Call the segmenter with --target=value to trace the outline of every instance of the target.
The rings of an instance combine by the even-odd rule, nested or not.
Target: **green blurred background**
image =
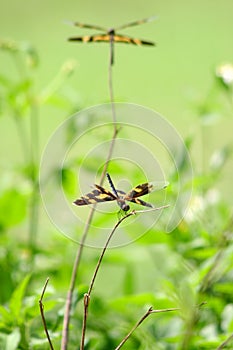
[[[158,19],[150,23],[122,31],[122,33],[156,42],[158,47],[136,47],[122,44],[116,45],[116,62],[113,69],[115,97],[117,101],[125,101],[144,105],[157,111],[171,121],[183,136],[194,135],[196,152],[193,156],[197,162],[196,167],[203,166],[203,145],[200,147],[200,125],[199,104],[212,93],[213,75],[217,65],[233,60],[233,23],[232,18],[233,4],[230,0],[216,1],[143,1],[86,1],[22,1],[18,2],[11,0],[1,4],[0,22],[1,26],[1,38],[32,42],[38,51],[40,58],[40,64],[37,78],[38,90],[47,85],[58,72],[62,64],[68,59],[75,59],[77,63],[76,71],[69,82],[76,92],[74,98],[81,108],[109,101],[107,79],[107,74],[109,55],[109,48],[107,44],[79,44],[66,42],[69,36],[96,33],[91,30],[76,28],[66,24],[65,20],[76,21],[109,27],[116,26],[153,15],[157,15]],[[204,145],[206,153],[204,157],[209,158],[208,152],[212,153],[216,149],[231,140],[231,132],[233,125],[231,116],[232,108],[226,109],[225,116],[214,116],[208,126]],[[49,136],[57,125],[66,117],[67,112],[61,109],[56,111],[46,109],[41,117],[41,150],[45,145]],[[1,120],[1,136],[5,140],[7,149],[11,147],[11,140],[4,138],[6,134],[14,136],[14,131],[6,120]],[[1,54],[1,70],[14,74],[13,65],[8,56]],[[225,170],[224,189],[230,187],[232,168],[228,165]],[[4,158],[3,150],[0,155]],[[229,191],[224,193],[228,197]]]
[[[233,119],[232,114],[232,88],[217,83],[215,71],[219,65],[226,62],[233,63],[233,23],[232,19],[233,2],[229,0],[211,1],[109,1],[14,1],[1,2],[0,21],[1,32],[0,40],[7,39],[20,43],[31,43],[38,53],[39,66],[27,70],[24,57],[0,50],[0,169],[3,174],[0,182],[1,284],[0,300],[8,306],[1,309],[5,324],[1,323],[5,341],[18,327],[22,327],[21,336],[21,349],[27,349],[32,342],[31,335],[37,334],[37,341],[45,341],[38,309],[38,301],[45,278],[51,276],[51,290],[46,291],[55,299],[46,315],[54,332],[53,337],[59,342],[64,304],[76,248],[73,242],[60,234],[41,208],[41,201],[38,197],[37,176],[40,156],[54,130],[75,111],[109,101],[108,80],[109,46],[105,44],[77,44],[68,42],[67,37],[96,33],[91,31],[69,26],[65,21],[76,21],[110,27],[155,15],[159,18],[147,24],[121,31],[127,35],[157,42],[157,47],[136,47],[132,45],[116,45],[113,72],[115,100],[143,105],[157,111],[172,123],[190,147],[194,173],[193,200],[191,204],[191,215],[168,236],[157,226],[132,245],[113,250],[106,257],[96,286],[90,328],[98,339],[101,332],[105,342],[107,328],[110,341],[121,339],[142,314],[143,307],[149,303],[162,308],[181,304],[186,314],[190,315],[191,306],[207,299],[208,305],[198,325],[193,325],[194,333],[200,335],[200,339],[194,339],[193,349],[214,349],[211,341],[215,338],[215,345],[220,344],[232,330],[232,247],[230,234],[232,227],[231,205],[232,201],[232,164],[231,160]],[[76,337],[82,321],[81,299],[92,274],[100,251],[86,248],[78,281],[76,300],[79,309],[75,311],[73,322]],[[177,335],[182,339],[184,329],[180,318],[171,316],[171,321],[158,324],[151,320],[145,334],[150,335],[152,344],[148,349],[154,349],[154,339],[158,337],[167,346],[167,339],[175,344]],[[17,289],[26,274],[32,272],[31,295],[34,299],[30,302],[25,298],[21,288]],[[76,71],[61,84],[60,70],[64,63],[71,60],[76,60]],[[74,182],[78,162],[73,175],[67,167],[65,177],[68,193]],[[29,149],[23,150],[24,135],[19,128],[26,127]],[[126,326],[116,335],[111,333],[122,320],[127,321]],[[19,320],[15,321],[15,300],[21,300],[17,304]],[[219,157],[215,158],[214,168],[210,166],[212,156],[216,151]],[[211,196],[216,188],[220,196],[215,202]],[[70,204],[77,192],[75,186],[71,189]],[[170,182],[174,189],[178,180],[174,175]],[[101,228],[107,217],[102,215],[98,224]],[[178,169],[180,176],[185,176],[185,166]],[[140,345],[146,338],[137,332]],[[52,95],[46,101],[46,94],[50,91]],[[133,225],[128,234],[134,236]],[[56,169],[60,181],[61,169]],[[189,334],[189,318],[187,320],[187,334]],[[107,345],[95,349],[110,349]],[[39,137],[39,151],[35,148]],[[83,226],[77,228],[82,235]],[[10,304],[9,315],[5,311]],[[78,347],[75,339],[73,349]],[[202,339],[203,347],[197,345]],[[127,349],[136,349],[134,344]],[[115,212],[112,218],[115,223]],[[91,333],[90,340],[95,338]]]

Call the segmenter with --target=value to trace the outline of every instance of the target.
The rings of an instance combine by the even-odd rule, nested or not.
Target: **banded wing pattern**
[[[135,187],[130,191],[126,194],[124,191],[116,189],[108,172],[106,175],[108,179],[112,192],[99,185],[95,184],[94,190],[78,199],[73,202],[73,204],[80,206],[102,202],[112,201],[116,200],[117,203],[121,209],[126,212],[130,209],[129,205],[125,202],[131,202],[147,207],[153,207],[153,205],[138,198],[151,192],[157,190],[167,187],[168,183],[164,183],[159,186],[158,187],[158,183],[144,183],[139,185]]]
[[[100,202],[111,201],[116,200],[116,196],[114,195],[109,191],[100,186],[95,184],[95,189],[89,193],[74,201],[73,204],[80,206],[91,204],[94,204]]]
[[[134,38],[116,33],[115,31],[142,24],[150,22],[156,18],[155,16],[152,17],[146,18],[141,20],[122,25],[117,28],[113,28],[107,29],[103,27],[96,25],[85,24],[78,22],[73,22],[72,24],[81,28],[93,29],[103,31],[103,33],[99,33],[94,35],[79,36],[73,37],[68,38],[69,41],[74,41],[87,43],[88,42],[109,42],[111,51],[110,53],[111,63],[112,66],[114,62],[113,51],[113,43],[117,42],[118,43],[124,43],[129,44],[140,45],[155,46],[154,42],[143,40],[136,38]]]
[[[128,193],[126,194],[125,199],[125,200],[138,204],[148,207],[153,207],[153,205],[142,200],[137,197],[139,197],[147,194],[153,191],[154,189],[154,188],[153,184],[149,183],[146,183],[139,185],[134,188]]]
[[[144,45],[155,46],[154,42],[147,41],[135,38],[130,38],[132,37],[116,34],[112,34],[114,35],[108,34],[97,34],[95,35],[89,35],[78,37],[72,37],[67,40],[72,41],[78,41],[86,43],[89,42],[111,42],[111,40],[114,42],[130,44],[139,45]]]

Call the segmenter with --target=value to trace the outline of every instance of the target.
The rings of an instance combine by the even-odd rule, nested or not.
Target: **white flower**
[[[233,64],[229,63],[224,63],[226,64],[221,64],[221,65],[217,67],[216,72],[217,77],[221,78],[226,85],[229,85],[233,83]]]
[[[185,214],[185,219],[187,222],[191,222],[195,220],[200,213],[204,212],[205,208],[206,208],[206,204],[203,197],[202,197],[198,195],[193,197],[192,196],[191,202],[190,200],[189,206]]]
[[[219,193],[217,190],[213,189],[209,189],[204,196],[197,195],[192,197],[191,202],[190,200],[189,206],[185,214],[185,220],[188,222],[192,222],[196,220],[201,217],[201,216],[204,212],[209,206],[214,205],[218,202],[220,198]]]

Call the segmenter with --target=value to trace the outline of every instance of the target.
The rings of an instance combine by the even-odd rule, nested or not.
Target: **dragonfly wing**
[[[84,205],[93,204],[101,202],[110,201],[116,200],[116,197],[109,191],[100,186],[95,184],[95,189],[89,193],[74,201],[73,204],[80,206]]]
[[[136,198],[145,195],[154,191],[163,189],[167,187],[169,183],[164,181],[159,182],[157,181],[155,182],[153,182],[141,184],[132,189],[130,192],[128,192],[125,198],[125,199],[130,201],[132,198]]]
[[[168,187],[169,183],[168,181],[153,181],[155,182],[150,182],[150,184],[152,187],[151,191],[149,192],[158,191],[164,189],[167,187]]]
[[[138,45],[146,45],[155,46],[155,43],[153,42],[143,40],[135,38],[132,38],[127,36],[116,34],[114,36],[114,42],[123,43]]]
[[[136,38],[132,38],[127,36],[115,34],[116,35],[104,34],[98,34],[94,35],[89,35],[76,37],[72,37],[68,38],[68,41],[72,41],[89,42],[113,42],[130,44],[139,45],[147,45],[154,46],[155,44],[154,42],[144,41],[146,40],[141,40]]]
[[[97,34],[95,35],[89,35],[78,37],[72,37],[68,38],[68,41],[80,41],[85,43],[86,42],[109,42],[110,40],[110,35],[106,34]]]
[[[134,21],[130,23],[125,24],[121,26],[117,27],[117,30],[124,29],[130,27],[135,26],[146,23],[150,22],[156,19],[158,17],[156,16],[151,16],[151,17],[136,21]]]
[[[124,191],[120,190],[117,189],[117,193],[121,196],[125,196],[126,194]]]
[[[153,205],[138,198],[133,198],[129,201],[131,202],[142,205],[142,206],[149,207],[153,208],[154,207]]]
[[[91,29],[96,30],[107,31],[106,28],[96,25],[86,24],[79,22],[72,22],[73,25],[81,28]]]
[[[141,184],[132,189],[130,192],[128,192],[125,198],[127,200],[131,201],[131,199],[139,197],[149,193],[153,190],[153,185],[149,183],[143,183],[145,184]]]

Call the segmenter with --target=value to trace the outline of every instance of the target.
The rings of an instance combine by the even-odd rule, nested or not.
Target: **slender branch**
[[[116,115],[116,113],[114,101],[113,84],[113,61],[112,63],[113,55],[113,42],[112,44],[110,40],[110,54],[109,71],[109,75],[108,73],[109,81],[109,88],[110,100],[112,111],[112,117],[114,125],[114,129],[116,133],[117,132]]]
[[[114,350],[119,350],[125,343],[130,337],[132,334],[139,326],[150,314],[157,313],[169,312],[178,311],[181,309],[179,308],[175,308],[157,309],[153,309],[151,306],[147,311],[141,318],[133,327],[130,331],[124,338],[120,343]],[[199,308],[206,304],[206,302],[203,302],[196,306]]]
[[[218,346],[216,350],[221,350],[222,349],[230,343],[233,339],[233,332],[227,339]]]
[[[85,243],[89,230],[92,221],[94,216],[96,206],[94,205],[91,210],[88,217],[81,240],[80,245],[77,251],[73,267],[70,284],[66,299],[65,311],[63,323],[62,337],[61,346],[61,350],[67,350],[68,341],[69,333],[69,328],[70,316],[71,312],[72,298],[77,276],[78,270],[80,263]],[[112,63],[110,58],[109,66],[109,88],[110,100],[112,112],[112,119],[114,127],[111,141],[109,149],[104,166],[101,176],[100,181],[100,186],[102,186],[107,172],[109,163],[112,157],[113,152],[116,139],[119,130],[116,123],[116,114],[114,102],[113,86],[112,73]],[[111,58],[111,48],[110,50],[110,56]]]
[[[157,313],[168,312],[181,310],[178,308],[170,308],[157,310],[150,307],[147,311],[139,320],[133,327],[130,331],[124,338],[120,343],[115,349],[115,350],[119,350],[125,343],[130,337],[132,334],[140,325],[150,314],[155,313]]]
[[[39,218],[39,190],[38,175],[39,153],[39,111],[35,101],[33,100],[34,96],[27,96],[31,100],[30,123],[30,176],[32,187],[32,191],[30,199],[30,205],[29,228],[29,243],[31,250],[31,264],[34,264],[34,260],[35,256],[33,252],[35,251],[36,238],[38,230]]]
[[[46,335],[47,338],[49,343],[50,347],[51,350],[54,350],[51,340],[49,335],[45,318],[44,313],[43,296],[44,298],[45,291],[47,287],[49,280],[49,278],[47,278],[42,291],[41,296],[39,300],[39,304],[40,310],[42,321]]]
[[[135,210],[135,212],[134,210],[135,214],[142,213],[150,212],[159,210],[164,209],[170,207],[169,203],[168,205],[165,205],[160,207],[156,207],[148,209],[140,210]]]
[[[39,205],[39,196],[38,175],[39,153],[39,123],[38,106],[32,88],[29,90],[25,90],[24,92],[26,99],[27,104],[30,110],[29,131],[29,135],[27,135],[27,131],[21,117],[25,114],[19,107],[14,111],[13,117],[16,124],[17,131],[19,135],[22,151],[25,161],[30,170],[29,176],[31,181],[32,191],[30,198],[30,207],[29,222],[28,235],[29,244],[31,251],[30,258],[33,265],[34,257],[33,251],[35,248],[35,241],[38,229]],[[13,56],[15,65],[21,80],[23,81],[28,78],[28,73],[25,66],[24,62],[21,57],[21,49],[17,47],[17,50]]]
[[[61,348],[62,350],[66,350],[67,349],[68,341],[68,337],[69,325],[71,308],[72,302],[72,298],[76,280],[77,276],[78,267],[79,267],[81,259],[85,241],[89,230],[90,225],[94,215],[95,207],[96,206],[93,206],[89,214],[87,221],[81,240],[79,248],[76,255],[73,267],[72,273],[69,290],[68,291],[66,301],[64,318],[63,323],[62,339]]]
[[[201,293],[205,292],[207,288],[211,288],[210,287],[213,283],[216,277],[216,274],[219,273],[218,269],[224,254],[225,250],[227,247],[230,241],[229,232],[231,232],[233,224],[233,218],[232,215],[224,230],[222,233],[218,243],[218,250],[208,271],[204,277],[201,283],[199,288],[199,292]]]
[[[94,272],[88,291],[89,297],[92,291],[95,280],[102,261],[106,250],[115,231],[122,222],[127,218],[133,215],[135,215],[135,211],[134,210],[132,211],[123,217],[117,222],[109,236],[106,242],[102,252],[100,256]]]
[[[115,349],[115,350],[119,350],[125,343],[129,338],[131,335],[142,322],[151,314],[151,312],[153,309],[151,306],[147,311],[141,318],[133,327],[130,331],[124,338],[120,343]]]
[[[84,296],[84,316],[83,320],[82,333],[80,345],[80,350],[84,350],[84,345],[86,329],[87,322],[88,310],[90,299],[91,294],[96,278],[98,272],[105,253],[108,246],[115,232],[118,227],[124,220],[130,216],[135,215],[138,213],[144,213],[150,211],[160,210],[168,207],[168,205],[164,206],[163,206],[156,208],[145,210],[138,210],[140,211],[133,210],[118,221],[111,232],[106,242],[98,261],[94,272],[93,275],[88,291]]]
[[[61,349],[66,350],[68,342],[68,335],[70,316],[72,301],[72,297],[75,285],[77,274],[81,259],[86,240],[89,230],[95,211],[96,205],[94,205],[90,211],[84,230],[78,250],[74,261],[70,285],[67,295],[66,301],[64,318],[63,325],[62,338]],[[114,130],[114,132],[107,157],[100,180],[100,187],[103,183],[108,167],[113,151],[115,142],[117,135],[117,130]]]
[[[184,333],[183,339],[180,346],[180,350],[188,350],[190,347],[190,342],[193,336],[194,332],[194,328],[197,323],[199,319],[199,309],[203,306],[207,304],[207,302],[203,301],[194,308],[190,309],[188,314],[186,314],[186,325]]]
[[[28,164],[28,150],[30,149],[29,144],[27,137],[28,137],[25,126],[23,123],[23,120],[22,115],[21,115],[18,113],[14,113],[13,116],[15,122],[18,135],[21,146],[22,152],[24,159],[25,164]]]
[[[86,329],[87,321],[88,309],[90,301],[91,292],[92,292],[95,281],[102,261],[107,248],[116,230],[121,223],[127,218],[135,214],[135,211],[132,211],[126,215],[122,218],[116,223],[107,240],[100,256],[98,261],[92,278],[89,287],[88,291],[84,296],[84,316],[83,320],[82,333],[80,345],[80,350],[84,350],[84,345]]]

